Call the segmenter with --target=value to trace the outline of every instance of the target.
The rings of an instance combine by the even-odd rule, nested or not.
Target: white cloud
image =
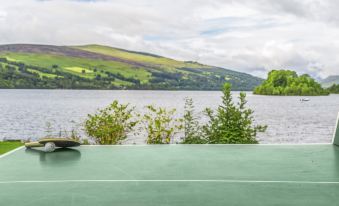
[[[329,0],[284,0],[280,1],[270,0],[214,0],[210,1],[200,0],[84,0],[2,0],[0,6],[0,44],[17,43],[30,43],[68,45],[99,43],[127,49],[144,51],[184,60],[195,60],[207,64],[219,66],[262,76],[270,69],[294,69],[301,73],[306,72],[316,76],[324,77],[328,75],[338,74],[339,62],[337,55],[339,51],[339,18],[337,14],[339,3]]]

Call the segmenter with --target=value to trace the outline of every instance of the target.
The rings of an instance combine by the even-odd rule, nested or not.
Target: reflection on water
[[[34,155],[38,157],[41,165],[56,166],[65,166],[77,163],[81,158],[81,153],[79,150],[68,148],[59,148],[57,149],[53,152],[44,152],[43,150],[35,149],[29,149],[29,148],[25,150],[26,153],[30,155]]]

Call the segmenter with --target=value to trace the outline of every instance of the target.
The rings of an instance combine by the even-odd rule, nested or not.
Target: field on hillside
[[[213,67],[202,65],[202,64],[186,62],[178,61],[171,59],[155,55],[140,52],[136,52],[118,49],[104,46],[96,45],[89,45],[85,46],[82,46],[74,47],[86,51],[98,53],[105,55],[113,56],[128,60],[135,61],[142,63],[147,63],[151,64],[156,65],[167,71],[174,71],[178,68],[201,68],[208,69]]]
[[[183,62],[147,53],[130,51],[98,45],[94,45],[71,47],[50,46],[42,45],[4,45],[0,47],[0,88],[45,88],[54,89],[58,88],[67,89],[154,89],[177,90],[219,90],[224,82],[231,82],[234,90],[251,90],[261,82],[261,79],[250,75],[216,67],[208,66],[193,62]]]

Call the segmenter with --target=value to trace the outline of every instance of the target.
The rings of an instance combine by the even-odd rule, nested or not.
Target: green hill
[[[327,89],[330,93],[335,94],[339,94],[339,84],[334,84],[328,88]]]
[[[234,90],[251,90],[262,82],[262,79],[247,74],[212,66],[203,65],[196,62],[187,62],[179,61],[147,53],[131,51],[99,45],[69,46],[35,45],[21,44],[14,44],[10,45],[0,45],[0,88],[43,88],[54,89],[58,88],[65,89],[157,89],[180,90],[219,90],[224,82],[231,82]]]
[[[334,76],[330,76],[322,80],[321,81],[322,86],[327,88],[333,85],[334,84],[339,84],[339,75],[332,75]]]

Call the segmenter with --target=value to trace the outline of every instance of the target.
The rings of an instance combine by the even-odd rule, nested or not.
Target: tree
[[[138,121],[134,120],[134,107],[130,107],[129,104],[121,104],[117,101],[115,101],[107,107],[103,109],[98,111],[95,115],[89,115],[85,123],[85,131],[90,137],[94,138],[96,142],[103,145],[112,144],[119,144],[122,140],[126,139],[128,133],[134,128]]]
[[[208,108],[205,111],[206,114],[209,120],[207,124],[203,126],[203,129],[206,137],[209,144],[251,144],[258,143],[256,136],[258,132],[263,132],[266,130],[267,126],[258,125],[254,126],[253,123],[254,119],[253,114],[253,110],[246,108],[246,93],[240,93],[239,99],[239,103],[235,104],[233,101],[231,93],[231,85],[228,83],[226,83],[223,88],[223,92],[222,103],[218,108],[216,112]]]
[[[181,119],[175,117],[176,110],[174,109],[169,110],[161,107],[157,108],[153,106],[149,105],[150,106],[146,106],[147,111],[143,117],[144,127],[146,131],[147,135],[147,144],[170,144],[173,139],[175,134],[179,132],[182,128]]]
[[[307,96],[326,95],[330,94],[326,90],[322,88],[320,84],[318,83],[312,78],[308,74],[304,74],[299,77],[295,71],[285,70],[273,70],[269,72],[268,77],[261,85],[255,88],[253,92],[254,94],[269,95],[302,95]]]

